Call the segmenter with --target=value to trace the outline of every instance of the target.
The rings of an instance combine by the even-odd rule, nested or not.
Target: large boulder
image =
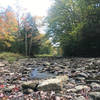
[[[65,74],[64,76],[58,76],[54,78],[49,79],[41,81],[40,81],[37,89],[39,90],[46,91],[58,91],[62,90],[63,85],[63,81],[64,82],[68,80],[68,78]]]

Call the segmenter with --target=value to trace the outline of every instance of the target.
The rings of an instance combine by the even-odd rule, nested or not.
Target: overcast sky
[[[14,9],[15,7],[16,1],[19,1],[19,3],[23,8],[27,8],[25,9],[33,15],[42,16],[46,16],[47,15],[47,11],[51,4],[51,0],[0,0],[0,6],[4,6],[5,7],[9,5],[13,7]]]
[[[50,7],[52,3],[51,1],[53,0],[0,0],[0,8],[2,6],[3,7],[7,7],[8,5],[12,7],[12,9],[13,7],[15,11],[16,9],[16,4],[18,4],[23,8],[25,8],[25,12],[29,12],[34,16],[44,16],[44,18],[47,14],[47,12]],[[45,31],[44,31],[46,27],[44,26],[40,28],[39,27],[39,31],[42,33],[45,33]]]

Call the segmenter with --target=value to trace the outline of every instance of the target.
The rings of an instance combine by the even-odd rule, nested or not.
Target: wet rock
[[[90,100],[100,100],[100,92],[90,92],[89,94]]]

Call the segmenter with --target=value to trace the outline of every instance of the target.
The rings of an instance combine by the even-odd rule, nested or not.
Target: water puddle
[[[36,79],[43,79],[50,78],[56,76],[53,74],[51,74],[47,72],[42,72],[41,74],[40,69],[41,71],[43,67],[40,67],[36,68],[31,72],[29,76],[31,77],[29,78]]]

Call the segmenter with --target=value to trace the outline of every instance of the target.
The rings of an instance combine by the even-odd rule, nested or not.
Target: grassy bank
[[[34,56],[36,57],[42,58],[47,57],[53,57],[55,55],[49,54],[39,54],[37,55]]]
[[[24,58],[25,57],[21,55],[16,53],[6,52],[2,52],[4,53],[0,53],[0,59],[7,60],[8,62],[12,62],[17,60],[20,59]]]

